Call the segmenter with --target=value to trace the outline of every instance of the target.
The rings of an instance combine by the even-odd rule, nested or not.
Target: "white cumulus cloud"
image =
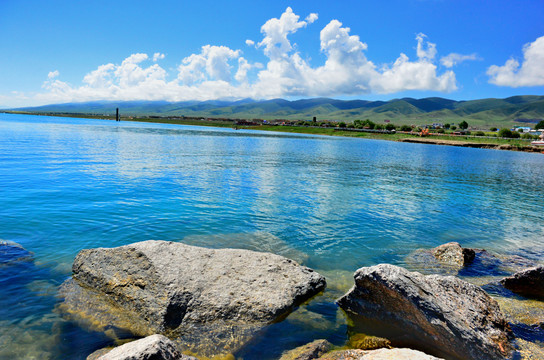
[[[165,58],[165,54],[164,54],[157,52],[158,53],[154,53],[153,57],[153,61],[156,62],[159,60],[161,60]]]
[[[280,17],[270,19],[261,26],[262,40],[257,43],[249,39],[245,41],[246,45],[261,49],[267,63],[254,62],[243,56],[241,50],[219,45],[203,45],[199,53],[191,54],[182,59],[174,72],[169,73],[156,62],[166,56],[159,52],[150,56],[144,53],[136,53],[129,56],[120,63],[109,63],[99,66],[85,75],[80,86],[74,86],[58,79],[59,71],[50,72],[42,87],[46,90],[36,96],[36,101],[47,102],[89,101],[101,99],[118,100],[164,100],[168,101],[251,98],[261,99],[281,97],[290,97],[358,95],[372,93],[391,93],[409,90],[428,90],[446,92],[457,90],[455,73],[450,70],[440,73],[437,69],[437,45],[427,40],[426,34],[416,34],[416,52],[413,59],[401,51],[397,59],[385,64],[376,64],[369,59],[373,49],[337,19],[330,20],[320,31],[320,49],[325,58],[324,63],[313,65],[302,57],[290,39],[291,35],[315,22],[319,15],[312,13],[306,16],[303,21],[289,6]],[[451,54],[441,59],[444,66],[466,60],[465,55]],[[533,57],[534,49],[526,48],[526,57]],[[517,73],[524,71],[527,61]]]
[[[305,21],[309,24],[313,23],[314,22],[318,19],[318,14],[316,13],[310,13],[305,19]]]
[[[202,80],[216,80],[229,82],[231,79],[231,71],[232,67],[228,61],[240,58],[241,50],[233,50],[225,46],[218,46],[204,45],[200,54],[194,54],[183,59],[182,63],[178,68],[178,79],[185,84],[189,85]]]
[[[52,71],[48,73],[48,79],[53,79],[59,76],[59,71],[57,70],[53,71]]]
[[[289,6],[279,19],[275,18],[269,19],[261,28],[261,32],[265,35],[262,41],[258,43],[259,48],[264,46],[264,51],[265,55],[271,58],[277,58],[283,56],[292,49],[291,43],[287,38],[288,35],[295,32],[301,28],[307,26],[308,22],[306,21],[299,21],[300,16],[296,15]]]
[[[428,42],[425,42],[426,34],[420,33],[416,36],[417,44],[417,55],[421,60],[428,61],[432,61],[435,57],[437,52],[436,48],[436,44]]]
[[[440,61],[442,65],[446,67],[451,68],[461,63],[461,62],[468,61],[481,60],[478,56],[478,55],[474,53],[474,54],[465,55],[456,53],[451,53],[446,56],[441,58]]]
[[[503,86],[517,87],[528,86],[540,86],[544,85],[544,36],[538,38],[533,42],[525,45],[523,48],[523,61],[521,64],[515,59],[509,59],[503,66],[494,65],[490,66],[487,71],[487,75],[490,77],[489,82],[496,85]]]

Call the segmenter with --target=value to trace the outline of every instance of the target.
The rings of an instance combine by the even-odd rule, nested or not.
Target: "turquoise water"
[[[246,359],[272,358],[283,351],[313,339],[326,337],[338,344],[346,339],[345,320],[332,302],[350,283],[350,276],[357,268],[385,262],[403,265],[412,251],[456,240],[466,247],[484,248],[500,254],[517,254],[539,261],[544,253],[544,155],[538,154],[328,137],[200,127],[0,114],[0,239],[17,242],[34,254],[34,262],[0,267],[0,358],[81,359],[96,349],[113,343],[110,337],[81,327],[55,312],[56,289],[70,274],[72,261],[79,250],[94,247],[111,247],[154,238],[212,247],[237,247],[271,251],[293,258],[329,276],[329,291],[280,324],[276,324],[238,355]]]

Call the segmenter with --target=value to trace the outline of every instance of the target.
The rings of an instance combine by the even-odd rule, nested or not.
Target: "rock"
[[[353,349],[372,350],[382,348],[390,348],[391,342],[387,339],[379,337],[359,333],[349,337],[348,346]]]
[[[95,351],[88,356],[87,356],[86,360],[97,360],[102,356],[107,354],[108,353],[112,350],[113,350],[113,347],[106,347],[108,348],[103,348]]]
[[[465,259],[465,255],[461,255],[463,249],[455,243],[448,243],[440,246],[431,250],[423,249],[416,250],[407,256],[404,263],[405,267],[412,271],[416,271],[426,274],[435,274],[459,276],[466,278],[471,278],[495,276],[502,277],[520,270],[537,265],[535,261],[522,256],[511,254],[506,255],[502,254],[494,254],[483,249],[464,249],[468,255],[463,265],[459,265],[461,256]],[[443,255],[444,245],[450,245],[451,249],[456,249],[454,257],[451,251],[446,251]],[[446,262],[446,258],[456,258],[457,261]],[[432,253],[435,252],[440,258],[444,258],[444,262]],[[475,282],[481,282],[480,280],[474,279]],[[474,251],[474,258],[472,255]]]
[[[11,241],[0,240],[0,267],[13,264],[19,262],[28,262],[33,261],[33,254],[25,249],[19,244],[15,242]]]
[[[447,264],[462,267],[470,263],[474,260],[475,256],[475,250],[467,248],[462,248],[459,243],[455,242],[451,242],[439,246],[431,250],[432,255],[439,261]]]
[[[500,282],[504,287],[516,293],[529,297],[544,299],[544,266],[538,266],[518,272],[511,276],[504,278]]]
[[[286,258],[272,254],[236,249],[210,249],[163,241],[145,241],[111,249],[102,248],[83,250],[77,255],[73,265],[73,281],[67,281],[61,290],[66,302],[59,308],[73,316],[100,322],[104,314],[120,314],[120,318],[130,321],[108,324],[130,330],[137,335],[142,336],[158,333],[166,335],[196,353],[215,355],[219,352],[236,350],[249,340],[252,335],[266,325],[287,315],[293,308],[325,289],[325,280],[321,275]],[[89,306],[82,309],[81,303]]]
[[[87,360],[157,360],[183,360],[196,359],[181,354],[174,343],[164,336],[156,334],[142,339],[130,342],[115,348],[101,355],[102,350],[95,352],[88,357]]]
[[[431,275],[426,276],[416,272],[410,272],[394,265],[382,264],[376,266],[358,269],[355,274],[355,286],[337,302],[352,318],[355,324],[375,328],[362,331],[379,335],[383,333],[395,346],[395,341],[420,349],[434,355],[458,359],[500,359],[512,355],[513,348],[510,342],[512,335],[511,329],[500,311],[498,304],[481,289],[467,282],[451,276]]]
[[[346,350],[334,351],[323,356],[318,360],[444,360],[416,350],[402,348],[388,349],[382,348],[384,349],[372,350]]]
[[[310,360],[318,358],[327,352],[332,348],[332,344],[326,340],[315,340],[315,341],[292,350],[285,353],[281,356],[280,360]]]

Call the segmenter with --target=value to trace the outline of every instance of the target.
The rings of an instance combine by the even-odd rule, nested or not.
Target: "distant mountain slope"
[[[21,111],[55,113],[82,113],[102,115],[115,113],[115,109],[119,106],[122,116],[173,116],[230,118],[293,119],[309,120],[315,116],[322,120],[352,121],[356,119],[369,119],[376,121],[390,120],[400,124],[405,123],[451,122],[455,123],[464,120],[471,124],[482,126],[519,123],[525,123],[539,119],[544,119],[544,96],[531,95],[529,96],[516,96],[503,99],[482,99],[467,101],[458,101],[436,97],[419,99],[407,98],[386,101],[342,100],[326,98],[314,98],[291,101],[283,99],[274,99],[259,101],[248,99],[236,101],[226,101],[220,100],[199,102],[195,101],[174,102],[158,101],[101,101],[77,103],[58,104],[27,108],[15,109]]]

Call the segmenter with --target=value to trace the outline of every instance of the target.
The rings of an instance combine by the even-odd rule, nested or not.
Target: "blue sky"
[[[323,96],[346,99],[385,100],[409,96],[416,98],[438,96],[460,100],[529,94],[544,95],[544,1],[411,0],[397,1],[226,1],[138,1],[0,0],[0,107],[9,107],[92,100],[163,100],[167,101],[252,98],[262,99],[279,97],[293,99]]]

